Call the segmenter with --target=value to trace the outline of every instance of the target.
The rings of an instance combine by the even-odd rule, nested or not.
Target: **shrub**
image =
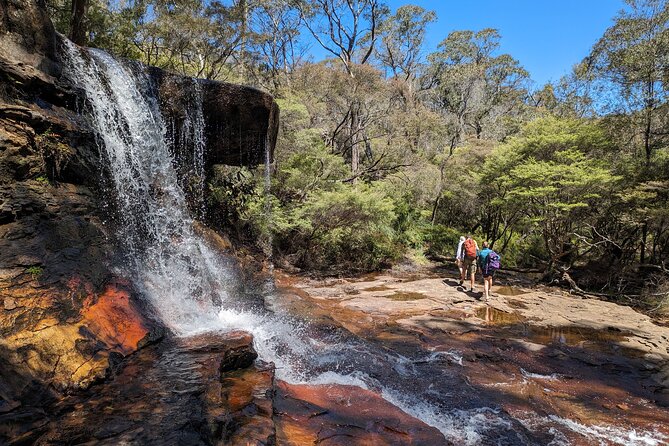
[[[274,226],[277,248],[281,254],[288,255],[293,258],[298,266],[332,273],[348,271],[365,271],[377,269],[388,264],[399,256],[393,226],[396,218],[393,200],[372,187],[364,185],[340,185],[334,190],[318,190],[313,193],[303,202],[286,211],[282,211]]]
[[[454,257],[455,255],[460,236],[463,235],[463,232],[443,225],[433,225],[427,227],[425,233],[425,240],[427,247],[426,251],[428,255],[437,255],[447,257]]]

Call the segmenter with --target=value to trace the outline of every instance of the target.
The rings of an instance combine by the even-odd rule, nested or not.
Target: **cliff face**
[[[78,111],[84,103],[82,92],[76,85],[67,84],[59,58],[59,40],[40,0],[0,0],[0,416],[5,417],[0,426],[11,426],[11,418],[25,419],[23,408],[54,393],[87,386],[105,376],[117,361],[161,336],[163,330],[158,322],[147,319],[140,300],[130,284],[115,276],[113,268],[117,258],[112,232],[107,222],[108,178],[93,131]],[[270,96],[252,89],[213,82],[202,83],[203,109],[208,144],[205,163],[254,164],[264,161],[266,140],[272,150],[276,137],[278,108]],[[193,81],[151,68],[149,72],[159,86],[161,107],[166,117],[178,121],[181,117],[182,86]],[[12,435],[11,428],[2,427],[0,437]]]

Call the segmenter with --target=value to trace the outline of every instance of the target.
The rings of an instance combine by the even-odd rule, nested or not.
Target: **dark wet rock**
[[[235,370],[250,367],[258,356],[253,346],[253,338],[251,334],[243,331],[234,331],[232,332],[210,332],[186,338],[181,343],[192,352],[213,353],[219,354],[221,359],[219,370],[222,374]]]
[[[248,334],[237,332],[228,336],[220,333],[183,339],[168,339],[159,344],[152,345],[125,359],[126,365],[114,374],[113,379],[82,392],[74,393],[50,406],[50,423],[32,432],[34,443],[39,445],[92,443],[99,444],[141,444],[156,445],[169,444],[208,445],[214,444],[227,445],[273,445],[274,431],[272,402],[274,373],[271,365],[261,364],[220,375],[220,362],[226,350],[252,339]]]
[[[253,367],[224,373],[221,380],[222,388],[220,395],[220,403],[218,411],[221,433],[217,444],[245,446],[249,444],[259,446],[274,445],[276,441],[276,432],[273,417],[274,379],[274,367],[270,364],[260,363]]]
[[[275,145],[278,129],[279,109],[270,94],[248,87],[221,82],[199,80],[199,87],[201,91],[207,145],[205,156],[207,165],[221,164],[232,165],[255,165],[265,163],[265,148],[272,152]],[[152,67],[149,72],[158,86],[161,109],[167,121],[174,123],[175,137],[178,141],[184,137],[179,134],[180,125],[186,118],[185,112],[193,98],[196,86],[192,79],[177,75]]]
[[[353,446],[354,445],[382,445],[391,444],[414,445],[444,445],[448,443],[438,430],[405,413],[373,392],[355,387],[340,385],[320,385],[316,386],[294,385],[279,381],[276,387],[275,414],[278,444],[289,445],[303,445],[308,444]]]
[[[233,346],[228,350],[225,351],[222,358],[220,368],[221,373],[227,372],[248,367],[249,367],[258,356],[252,345],[240,344],[239,345]]]

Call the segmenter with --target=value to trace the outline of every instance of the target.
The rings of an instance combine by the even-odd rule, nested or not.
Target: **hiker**
[[[459,272],[460,279],[459,286],[462,286],[464,281],[463,278],[464,277],[463,272],[463,267],[464,255],[463,244],[466,239],[464,236],[461,236],[457,247],[456,254],[456,264],[458,268]]]
[[[483,300],[486,301],[492,296],[492,282],[495,272],[500,266],[500,256],[491,249],[490,249],[488,241],[484,241],[482,245],[483,248],[479,254],[478,262],[482,272],[484,284],[483,296]]]
[[[464,255],[463,260],[463,265],[461,277],[461,284],[464,284],[467,274],[469,274],[470,280],[470,292],[475,292],[475,286],[476,260],[479,254],[479,248],[475,240],[468,234],[466,240],[463,242],[462,249]]]

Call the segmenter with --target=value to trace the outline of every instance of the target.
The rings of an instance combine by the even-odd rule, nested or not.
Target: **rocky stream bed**
[[[254,165],[271,160],[278,129],[278,107],[271,96],[249,88],[181,77],[69,43],[56,33],[41,0],[0,0],[0,355],[0,444],[17,445],[450,445],[656,445],[669,443],[669,329],[626,306],[572,296],[555,289],[527,287],[504,273],[488,305],[456,285],[454,271],[437,266],[408,272],[387,272],[362,277],[317,280],[262,268],[251,256],[236,250],[215,222],[204,219],[205,183],[216,165]]]
[[[336,332],[344,347],[359,348],[358,371],[344,370],[329,382],[298,382],[282,379],[281,367],[257,358],[252,335],[242,332],[210,332],[184,338],[168,336],[146,346],[117,364],[104,381],[66,396],[2,409],[0,424],[8,444],[149,444],[304,445],[587,444],[666,444],[669,434],[668,330],[630,308],[599,301],[578,299],[554,289],[525,288],[513,285],[495,286],[493,300],[486,306],[476,293],[467,293],[441,269],[413,274],[385,273],[353,279],[313,280],[276,272],[277,288],[264,296],[269,309],[307,322],[313,341],[333,342],[325,338]],[[439,413],[415,401],[416,393],[440,404]],[[394,389],[375,387],[368,382],[396,382]],[[414,395],[410,408],[402,398],[402,390]],[[400,375],[410,378],[410,385],[403,384]],[[366,375],[359,381],[342,379]]]

